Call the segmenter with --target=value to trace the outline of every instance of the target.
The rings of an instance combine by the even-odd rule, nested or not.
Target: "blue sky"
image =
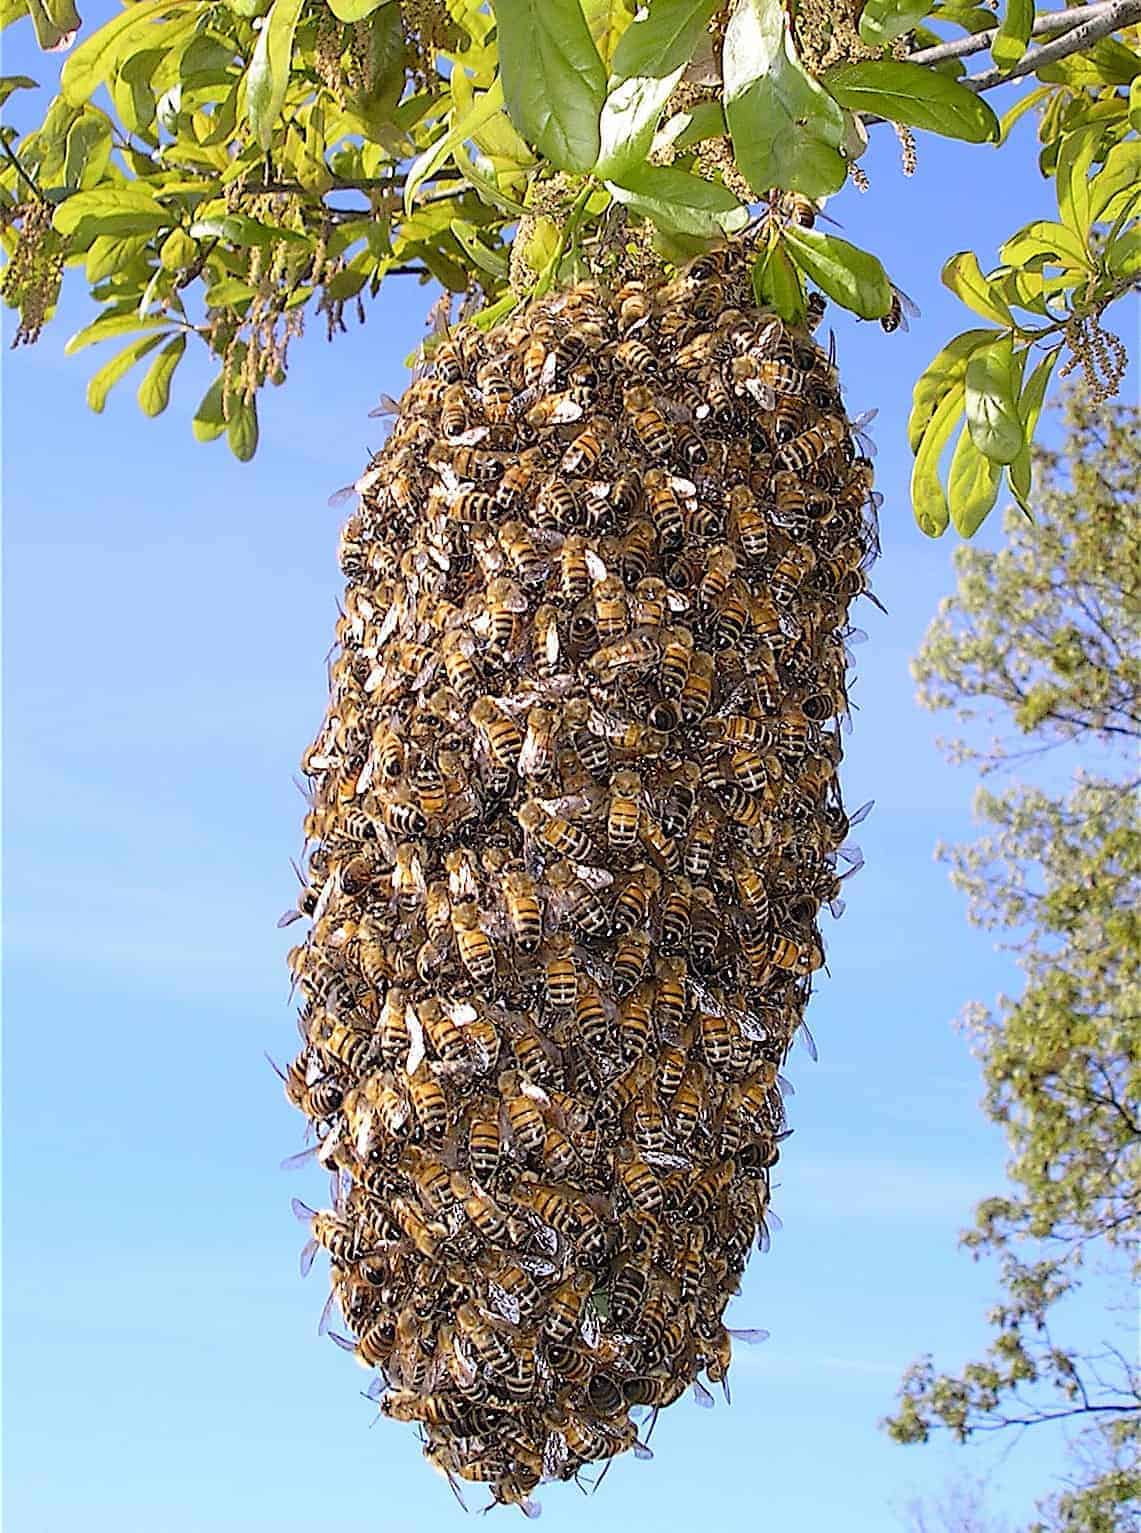
[[[316,331],[294,350],[290,383],[263,400],[261,452],[249,467],[192,440],[188,418],[211,375],[197,356],[183,363],[168,416],[148,423],[123,383],[99,419],[83,403],[95,353],[64,359],[62,342],[89,314],[78,288],[38,348],[4,353],[5,665],[5,1254],[6,1512],[11,1533],[305,1533],[320,1524],[397,1533],[458,1527],[459,1510],[404,1428],[372,1421],[362,1370],[316,1333],[322,1279],[299,1280],[291,1193],[320,1200],[321,1177],[277,1169],[302,1136],[261,1051],[287,1056],[294,1042],[278,913],[291,902],[302,804],[289,778],[324,709],[324,667],[339,585],[329,493],[357,475],[380,434],[366,416],[381,390],[397,393],[431,295],[395,278],[364,328],[328,347]],[[908,336],[835,320],[850,408],[876,407],[884,552],[875,585],[891,616],[864,605],[856,718],[845,773],[849,803],[877,802],[860,835],[868,866],[850,885],[849,912],[826,932],[831,972],[809,1011],[821,1061],[793,1053],[793,1125],[774,1204],[786,1227],[753,1263],[732,1314],[773,1337],[734,1365],[732,1409],[678,1405],[657,1424],[654,1464],[619,1462],[588,1507],[572,1486],[544,1491],[544,1528],[774,1524],[804,1533],[890,1529],[910,1496],[935,1493],[958,1468],[990,1477],[993,1507],[1018,1517],[1049,1484],[1052,1442],[994,1443],[977,1450],[895,1448],[877,1428],[905,1363],[925,1349],[952,1365],[981,1344],[992,1275],[954,1250],[974,1199],[1000,1184],[1003,1145],[977,1113],[978,1073],[951,1021],[964,1003],[1018,983],[1009,961],[968,925],[932,846],[970,834],[971,774],[945,766],[933,744],[940,722],[916,709],[907,666],[939,598],[952,588],[951,544],[923,540],[910,518],[904,424],[912,380],[943,339],[972,322],[937,281],[946,254],[973,246],[987,266],[1001,237],[1050,207],[1026,126],[1002,154],[923,139],[917,178],[904,183],[885,129],[869,157],[872,192],[847,192],[831,206],[851,239],[873,246],[925,313]],[[57,63],[34,54],[24,25],[6,34],[4,70],[49,80]]]

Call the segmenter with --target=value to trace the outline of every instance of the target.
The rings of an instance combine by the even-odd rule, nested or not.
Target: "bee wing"
[[[608,573],[607,566],[597,553],[588,548],[584,555],[586,565],[592,580],[596,582],[606,580]]]
[[[311,1270],[319,1247],[317,1240],[312,1237],[301,1250],[299,1262],[300,1277],[305,1278]]]
[[[592,1302],[588,1301],[583,1307],[580,1322],[580,1329],[585,1345],[592,1350],[597,1347],[602,1335],[600,1317]]]
[[[776,395],[769,385],[760,380],[751,378],[744,381],[744,388],[764,410],[771,411],[776,407]]]
[[[284,928],[304,918],[302,912],[291,908],[283,913],[279,918],[276,923],[278,930]]]
[[[351,496],[356,492],[356,484],[350,484],[340,488],[332,493],[328,498],[328,505],[332,508],[336,508],[346,503]]]
[[[636,1459],[648,1461],[653,1459],[654,1455],[652,1449],[646,1444],[635,1438],[633,1445],[633,1451]]]
[[[321,1144],[314,1144],[301,1151],[286,1158],[280,1162],[280,1170],[290,1171],[304,1167],[316,1156],[321,1148]],[[294,1199],[294,1210],[298,1218],[310,1217],[312,1210],[308,1211],[303,1215],[297,1212],[298,1200]],[[304,1208],[303,1203],[299,1206]]]
[[[376,418],[399,414],[401,408],[399,402],[387,393],[381,393],[379,405],[369,412],[369,418]]]
[[[714,1404],[714,1397],[699,1380],[695,1380],[693,1386],[693,1392],[696,1404],[703,1409],[711,1409]]]
[[[568,396],[564,396],[556,401],[545,418],[552,424],[567,424],[581,419],[583,412],[583,407],[578,401]]]
[[[757,357],[764,358],[770,355],[778,343],[783,328],[779,319],[773,318],[762,329],[754,341],[750,349],[751,354]]]
[[[334,1308],[338,1301],[337,1291],[333,1287],[328,1295],[319,1319],[317,1331],[319,1336],[325,1335],[328,1331]]]
[[[763,1343],[770,1337],[770,1332],[765,1329],[739,1329],[727,1328],[728,1335],[734,1339],[752,1345]]]
[[[425,1042],[423,1026],[414,1007],[409,1003],[405,1010],[405,1021],[411,1040],[405,1067],[406,1074],[413,1077],[425,1057]]]
[[[490,1305],[495,1314],[509,1321],[512,1325],[516,1326],[520,1323],[521,1311],[518,1302],[492,1279],[488,1280],[488,1297]]]
[[[613,884],[614,880],[613,874],[603,868],[579,864],[573,864],[576,873],[579,878],[587,887],[596,892],[608,887]]]
[[[557,352],[553,350],[545,357],[539,379],[539,387],[544,391],[550,388],[556,376],[558,361]]]
[[[542,1456],[543,1479],[560,1479],[568,1458],[568,1448],[565,1436],[561,1432],[553,1431],[546,1436]]]

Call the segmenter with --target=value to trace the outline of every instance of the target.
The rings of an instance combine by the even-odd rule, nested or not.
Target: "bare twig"
[[[1070,32],[1073,28],[1102,17],[1120,8],[1120,0],[1100,0],[1095,4],[1049,13],[1038,18],[1033,25],[1031,35],[1039,36]],[[989,49],[998,33],[996,28],[913,52],[907,56],[907,61],[927,65],[933,65],[946,59],[967,57]],[[1130,23],[1117,20],[1114,26],[1125,25]]]
[[[1008,70],[996,68],[968,77],[959,82],[978,93],[1012,81],[1081,51],[1112,33],[1141,20],[1141,0],[1110,0],[1107,5],[1087,8],[1099,14],[1090,15],[1053,42],[1029,50],[1020,61]]]

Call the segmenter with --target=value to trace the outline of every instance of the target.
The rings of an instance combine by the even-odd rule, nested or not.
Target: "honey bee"
[[[892,333],[899,329],[909,331],[909,318],[920,318],[920,310],[910,298],[891,283],[892,293],[891,305],[888,311],[879,321],[882,330],[886,333]]]
[[[681,856],[680,848],[675,840],[666,836],[659,822],[645,806],[641,813],[639,823],[639,835],[643,845],[664,872],[675,873],[680,866]]]
[[[663,904],[661,915],[661,946],[664,954],[675,955],[684,952],[688,946],[691,924],[690,904],[692,896],[692,886],[687,878],[671,879]],[[691,848],[687,846],[687,865],[692,866],[700,860],[691,855]]]
[[[774,601],[782,608],[790,605],[802,583],[815,566],[816,558],[812,548],[806,544],[798,544],[791,547],[784,553],[770,576],[770,590]]]
[[[588,422],[578,434],[562,456],[561,465],[563,472],[573,475],[583,475],[596,469],[612,441],[612,429],[606,418],[598,417]]]
[[[499,765],[514,769],[517,765],[520,753],[523,747],[523,736],[515,722],[498,704],[493,697],[483,696],[478,699],[471,708],[469,716],[492,760]]]
[[[594,621],[599,637],[603,644],[607,644],[625,634],[627,630],[627,612],[626,589],[622,581],[616,576],[608,576],[594,584]]]
[[[660,548],[666,553],[673,552],[681,546],[685,531],[681,501],[675,489],[672,476],[662,468],[647,470],[644,481],[648,508],[652,518]]]
[[[615,1174],[634,1208],[641,1214],[653,1217],[662,1210],[664,1199],[663,1187],[651,1167],[644,1161],[633,1156],[625,1157],[615,1155],[613,1165]]]
[[[608,503],[614,514],[622,520],[630,520],[640,507],[643,497],[643,481],[635,470],[627,470],[610,484],[607,494]]]
[[[807,471],[824,456],[847,440],[848,430],[846,422],[840,416],[831,415],[820,418],[817,424],[786,442],[777,451],[774,461],[778,469],[786,469],[801,473]]]
[[[488,641],[491,647],[505,653],[512,648],[517,628],[517,615],[527,610],[527,599],[516,581],[500,576],[490,581],[486,593],[488,628]]]
[[[562,933],[553,936],[547,941],[544,960],[544,984],[547,1003],[555,1012],[568,1010],[574,1005],[577,993],[578,979],[573,953],[573,944],[568,934]]]
[[[524,1270],[509,1259],[501,1258],[486,1267],[489,1279],[489,1295],[493,1288],[499,1290],[492,1300],[493,1304],[498,1300],[503,1316],[514,1324],[518,1324],[521,1320],[528,1323],[537,1317],[543,1307],[543,1294]]]
[[[508,1239],[508,1226],[506,1217],[490,1197],[467,1176],[460,1172],[453,1172],[450,1177],[449,1190],[451,1197],[461,1205],[466,1216],[488,1243],[493,1245],[506,1243]],[[498,1156],[498,1137],[496,1143],[496,1156]]]
[[[498,531],[499,542],[516,576],[526,584],[537,584],[544,580],[547,569],[547,562],[536,547],[529,530],[520,521],[512,520],[502,524]]]
[[[516,945],[521,952],[530,953],[537,949],[542,939],[542,912],[534,880],[523,868],[509,868],[503,873],[502,886],[508,920]]]
[[[653,986],[642,986],[634,994],[625,996],[619,1005],[617,1018],[620,1049],[623,1059],[627,1061],[633,1060],[646,1053],[650,1045],[652,1030],[652,1012]]]
[[[615,298],[618,305],[618,327],[623,334],[627,334],[644,325],[652,313],[652,299],[643,282],[636,280],[626,282],[617,292]]]
[[[452,921],[460,960],[472,979],[478,983],[485,983],[493,979],[496,969],[495,951],[490,939],[480,925],[481,918],[479,908],[474,902],[468,901],[454,905],[452,911]]]
[[[508,1126],[514,1139],[526,1152],[541,1157],[546,1137],[546,1124],[542,1114],[532,1097],[522,1090],[518,1071],[507,1071],[499,1076],[499,1091],[504,1104]]]
[[[505,468],[495,493],[496,502],[508,511],[516,511],[529,501],[535,481],[542,468],[542,452],[536,448],[525,448]]]
[[[560,658],[560,643],[557,608],[544,602],[535,610],[532,622],[532,662],[541,676],[549,677],[554,674]]]
[[[706,651],[695,649],[691,654],[689,667],[679,699],[683,722],[690,725],[698,723],[708,712],[712,704],[715,667],[713,656]]]
[[[615,903],[611,924],[615,933],[624,934],[646,925],[649,919],[651,905],[661,886],[661,876],[656,870],[645,864],[633,870],[624,883]]]
[[[658,372],[658,361],[654,352],[638,338],[629,338],[615,345],[612,354],[615,360],[621,368],[641,375],[652,376]]]
[[[582,535],[572,534],[567,537],[558,552],[559,580],[559,590],[563,600],[569,603],[577,603],[588,595],[593,579],[605,579],[605,567]]]
[[[430,1138],[446,1134],[448,1123],[447,1101],[443,1090],[435,1076],[430,1072],[425,1064],[421,1064],[416,1073],[408,1077],[408,1089],[413,1111],[424,1134]]]
[[[608,1051],[612,1035],[611,1021],[597,986],[585,974],[578,978],[575,1002],[575,1019],[579,1034],[590,1049],[600,1053]]]
[[[554,895],[556,906],[584,935],[598,937],[607,935],[611,929],[611,917],[605,905],[594,888],[576,873],[574,867],[569,862],[555,862],[547,872],[547,882]]]
[[[673,439],[669,423],[658,408],[652,391],[644,386],[637,386],[625,390],[623,401],[634,435],[650,457],[660,461],[669,457],[673,449]]]
[[[498,1166],[500,1151],[500,1132],[498,1108],[486,1101],[482,1101],[470,1110],[467,1122],[467,1141],[468,1163],[476,1178],[484,1183],[489,1182],[494,1175]]]
[[[683,865],[687,876],[695,881],[708,877],[718,830],[717,817],[708,809],[701,809],[691,824],[683,856]]]

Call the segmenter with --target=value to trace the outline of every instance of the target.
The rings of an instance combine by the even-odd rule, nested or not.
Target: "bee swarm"
[[[668,1406],[699,1378],[725,1380],[732,1344],[722,1318],[755,1241],[764,1242],[769,1177],[785,1127],[779,1074],[823,959],[816,914],[839,893],[838,854],[848,830],[836,778],[845,695],[847,613],[876,547],[869,461],[857,453],[831,362],[812,337],[753,307],[746,263],[730,250],[702,258],[664,287],[631,283],[611,294],[588,284],[543,298],[487,334],[468,326],[445,335],[403,398],[389,441],[364,472],[339,555],[347,586],[327,716],[302,765],[310,783],[308,882],[297,907],[313,928],[289,959],[302,998],[303,1048],[287,1074],[287,1094],[313,1120],[335,1189],[331,1211],[296,1210],[331,1257],[333,1291],[387,1416],[418,1423],[429,1459],[451,1477],[485,1482],[495,1500],[534,1510],[534,1486],[641,1445],[631,1408]]]

